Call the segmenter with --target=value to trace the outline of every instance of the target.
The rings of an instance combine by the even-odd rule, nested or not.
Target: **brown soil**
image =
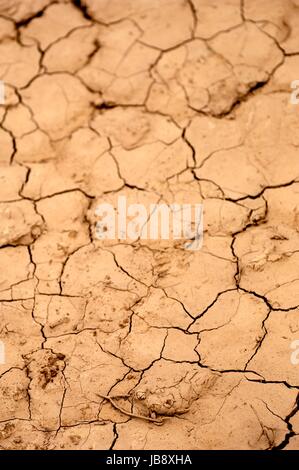
[[[298,405],[299,367],[291,363],[291,343],[299,338],[299,157],[299,106],[290,104],[291,82],[299,78],[299,0],[27,0],[0,0],[0,78],[6,85],[6,102],[0,108],[0,339],[5,346],[5,363],[0,365],[0,449],[299,449],[299,420]],[[121,194],[134,204],[204,202],[204,242],[202,250],[191,252],[171,240],[127,242],[98,240],[95,235],[95,207],[102,202],[116,203]]]

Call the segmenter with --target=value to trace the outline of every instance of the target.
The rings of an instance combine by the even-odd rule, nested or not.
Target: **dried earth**
[[[299,78],[299,0],[0,0],[0,79],[5,82],[6,98],[0,109],[0,338],[5,346],[5,363],[0,365],[0,449],[299,449],[299,366],[291,364],[291,343],[299,338],[299,106],[290,104],[291,82]],[[160,243],[148,240],[122,241],[98,240],[95,234],[95,207],[101,202],[115,203],[121,194],[134,203],[204,202],[204,244],[200,251],[189,251],[171,240]]]

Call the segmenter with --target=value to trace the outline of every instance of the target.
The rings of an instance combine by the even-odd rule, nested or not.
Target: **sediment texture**
[[[113,0],[35,1],[0,0],[0,79],[6,83],[6,103],[0,107],[0,338],[6,346],[6,363],[0,366],[0,449],[299,449],[298,368],[290,362],[290,345],[298,336],[299,300],[298,206],[299,202],[299,106],[290,105],[290,82],[299,78],[299,0]],[[145,240],[126,242],[98,240],[95,234],[95,207],[102,202],[116,203],[121,194],[134,203],[204,203],[204,248],[191,252],[170,240],[162,243]]]

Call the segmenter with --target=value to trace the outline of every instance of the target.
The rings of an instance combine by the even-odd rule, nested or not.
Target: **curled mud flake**
[[[148,409],[149,416],[173,416],[183,414],[188,412],[190,408],[185,406],[186,400],[180,397],[178,393],[171,393],[167,390],[159,389],[153,392],[148,389],[145,391],[137,390],[134,394],[134,398],[138,401],[142,401],[144,406]]]
[[[146,396],[146,392],[142,391],[138,390],[140,391],[136,391],[136,398],[139,400],[145,400]]]

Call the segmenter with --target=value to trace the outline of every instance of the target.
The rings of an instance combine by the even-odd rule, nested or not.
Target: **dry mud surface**
[[[5,363],[0,365],[0,449],[299,449],[299,414],[298,409],[299,365],[291,364],[291,343],[299,337],[299,106],[290,105],[290,82],[299,78],[299,0],[43,0],[0,0],[0,77],[6,88],[5,104],[0,107],[0,338],[5,346]],[[121,194],[134,203],[204,202],[204,244],[200,251],[189,251],[171,240],[160,243],[148,240],[129,242],[98,240],[95,236],[95,207],[101,202],[115,203]]]

